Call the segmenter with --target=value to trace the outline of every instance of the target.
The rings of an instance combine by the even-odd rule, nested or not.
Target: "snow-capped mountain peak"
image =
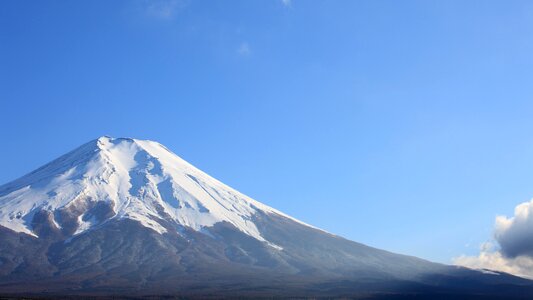
[[[228,222],[246,234],[269,244],[261,235],[253,221],[253,216],[258,212],[280,215],[289,218],[284,214],[244,195],[204,173],[182,159],[157,142],[125,138],[113,138],[104,136],[86,144],[19,179],[0,187],[0,225],[15,231],[37,236],[33,226],[37,214],[46,218],[59,230],[64,226],[74,226],[73,236],[82,233],[111,219],[132,219],[160,233],[166,233],[169,229],[168,222],[198,231],[202,231],[219,222]]]

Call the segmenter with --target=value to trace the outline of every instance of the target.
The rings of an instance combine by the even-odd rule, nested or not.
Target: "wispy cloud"
[[[282,4],[287,7],[291,7],[292,5],[292,0],[281,0]]]
[[[147,14],[152,17],[165,20],[169,20],[173,18],[179,12],[183,9],[188,5],[188,1],[184,0],[154,0],[145,2],[145,10]]]
[[[509,273],[533,279],[533,200],[517,205],[513,217],[497,216],[494,233],[494,239],[497,244],[490,243],[482,245],[479,256],[461,256],[454,259],[455,264],[477,269],[490,269]]]
[[[239,46],[237,50],[237,53],[242,56],[249,56],[251,53],[251,49],[248,43],[246,42],[242,42]]]

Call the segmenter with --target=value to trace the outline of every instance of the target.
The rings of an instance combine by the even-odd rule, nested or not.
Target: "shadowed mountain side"
[[[465,269],[432,263],[412,257],[399,255],[376,249],[307,227],[279,216],[255,216],[263,235],[280,237],[279,243],[284,249],[279,251],[241,232],[228,223],[220,223],[209,229],[208,235],[184,228],[180,234],[160,234],[131,220],[114,221],[66,241],[59,233],[46,239],[33,237],[0,228],[0,259],[1,263],[0,292],[5,295],[123,295],[137,296],[156,295],[208,296],[214,294],[227,297],[292,296],[302,297],[311,296],[337,297],[344,296],[375,296],[403,294],[432,295],[502,295],[517,297],[533,292],[530,281],[507,275],[491,275]]]

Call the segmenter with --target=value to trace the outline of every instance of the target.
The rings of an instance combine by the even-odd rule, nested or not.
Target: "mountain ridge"
[[[524,299],[533,294],[533,282],[501,272],[485,272],[430,262],[413,256],[397,254],[345,239],[302,222],[242,194],[191,165],[157,142],[127,138],[102,137],[83,145],[36,170],[0,187],[0,294],[93,295],[174,295],[197,296],[215,295],[238,296],[319,296],[330,297],[411,293],[429,295],[494,295]]]
[[[179,225],[192,227],[199,231],[220,221],[228,221],[247,234],[265,242],[249,218],[257,210],[283,215],[303,224],[308,225],[259,202],[237,191],[199,170],[157,142],[130,138],[113,138],[104,136],[87,143],[31,173],[0,187],[0,224],[15,231],[35,235],[29,227],[25,219],[32,217],[32,212],[43,208],[52,211],[71,205],[78,197],[109,198],[117,217],[131,218],[160,233],[167,230],[158,224],[158,219],[172,218]],[[23,205],[24,209],[16,211],[8,204],[19,197],[32,198],[32,206],[18,202],[17,207]],[[49,199],[36,205],[30,194],[39,192],[41,198],[45,192]],[[43,183],[50,186],[38,186],[48,179],[51,183]],[[92,227],[81,220],[81,226]],[[157,201],[156,208],[149,201]],[[81,228],[76,234],[83,232],[86,228]],[[208,189],[215,185],[218,189]],[[54,217],[53,222],[57,223]]]

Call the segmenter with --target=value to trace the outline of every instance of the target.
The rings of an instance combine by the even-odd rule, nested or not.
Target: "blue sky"
[[[204,171],[256,199],[323,229],[373,246],[443,262],[462,254],[474,254],[491,235],[496,214],[511,215],[515,205],[533,196],[533,1],[190,1],[1,1],[0,9],[0,183],[7,183],[87,141],[103,135],[157,140]]]

